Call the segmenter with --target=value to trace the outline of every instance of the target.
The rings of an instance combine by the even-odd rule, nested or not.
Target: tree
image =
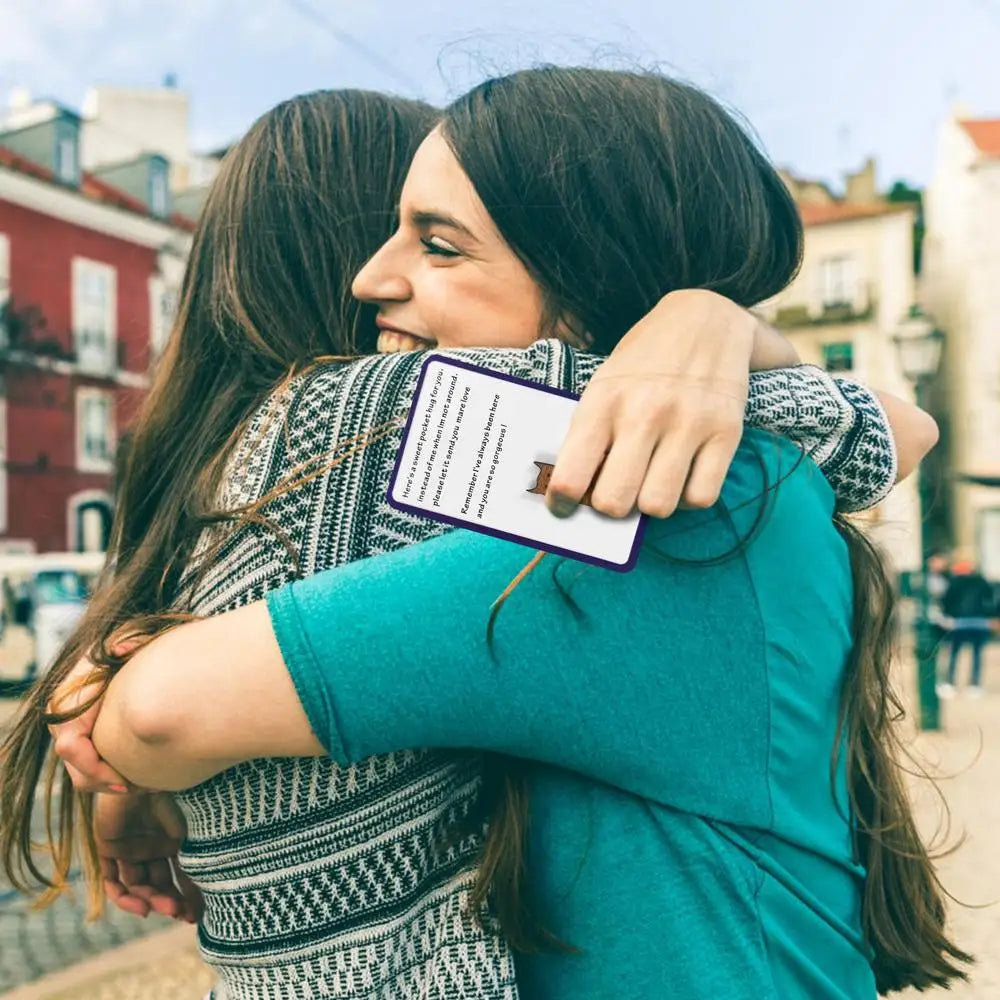
[[[898,180],[893,183],[885,199],[890,203],[914,205],[916,210],[913,232],[913,266],[914,274],[919,275],[921,271],[922,257],[922,245],[925,233],[925,228],[923,206],[923,194],[921,190],[913,187],[903,180]]]

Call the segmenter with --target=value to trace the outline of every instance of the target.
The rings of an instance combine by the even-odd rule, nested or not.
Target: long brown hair
[[[123,662],[107,650],[108,637],[127,622],[148,629],[160,626],[199,535],[208,524],[232,515],[212,510],[227,458],[250,417],[288,373],[323,357],[372,352],[377,336],[373,312],[350,297],[350,282],[359,268],[392,233],[402,183],[414,151],[439,116],[429,105],[366,91],[344,90],[310,93],[282,103],[261,117],[228,153],[213,184],[193,240],[174,327],[133,430],[120,481],[108,566],[84,617],[51,669],[28,695],[23,711],[3,747],[0,780],[0,863],[13,885],[25,891],[40,886],[58,890],[65,885],[73,859],[74,830],[83,835],[93,908],[99,907],[99,881],[89,819],[89,796],[76,796],[64,775],[57,816],[51,816],[57,770],[51,759],[45,799],[53,871],[42,871],[32,853],[31,818],[49,747],[46,714],[49,698],[81,656],[88,655],[109,674]]]
[[[622,335],[666,293],[677,288],[708,287],[748,307],[777,293],[791,281],[802,259],[802,228],[796,206],[775,170],[735,119],[699,89],[653,74],[546,67],[484,82],[445,110],[442,132],[506,242],[537,280],[546,297],[548,310],[603,352],[611,349]],[[859,858],[867,869],[862,919],[880,989],[942,985],[963,974],[958,963],[971,960],[945,934],[943,893],[917,831],[902,780],[894,722],[898,706],[889,681],[893,626],[893,592],[878,554],[848,522],[837,523],[850,551],[854,581],[854,646],[845,677],[841,722],[846,732],[846,764]],[[490,897],[513,947],[531,951],[552,939],[530,911],[522,892],[528,808],[527,789],[517,762],[492,760],[492,816],[474,897],[480,905]]]

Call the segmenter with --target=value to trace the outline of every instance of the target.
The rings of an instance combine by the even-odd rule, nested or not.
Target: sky
[[[775,163],[840,187],[843,175],[874,155],[883,187],[900,178],[919,185],[930,179],[938,130],[955,107],[972,116],[1000,116],[1000,0],[710,0],[326,0],[0,0],[0,103],[17,86],[79,109],[89,85],[156,86],[171,72],[191,100],[193,145],[206,152],[238,137],[259,114],[286,97],[317,88],[356,86],[391,91],[442,103],[484,78],[544,61],[621,68],[657,68],[705,88],[744,116]]]

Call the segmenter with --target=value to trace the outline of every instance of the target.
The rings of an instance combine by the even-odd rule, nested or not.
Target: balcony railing
[[[92,337],[85,334],[78,333],[75,338],[75,352],[77,364],[81,371],[87,374],[99,376],[112,374],[116,369],[118,360],[116,344],[108,339]]]
[[[832,301],[816,304],[799,302],[783,304],[772,310],[770,321],[777,327],[783,329],[802,326],[842,324],[868,321],[874,317],[877,306],[877,301],[869,288],[864,288],[850,301]]]

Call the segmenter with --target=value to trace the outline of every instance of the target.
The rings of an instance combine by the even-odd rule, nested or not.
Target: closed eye
[[[453,258],[461,256],[460,252],[450,245],[443,241],[440,237],[433,236],[420,239],[420,241],[425,248],[425,253],[432,256],[436,256],[448,258]]]

